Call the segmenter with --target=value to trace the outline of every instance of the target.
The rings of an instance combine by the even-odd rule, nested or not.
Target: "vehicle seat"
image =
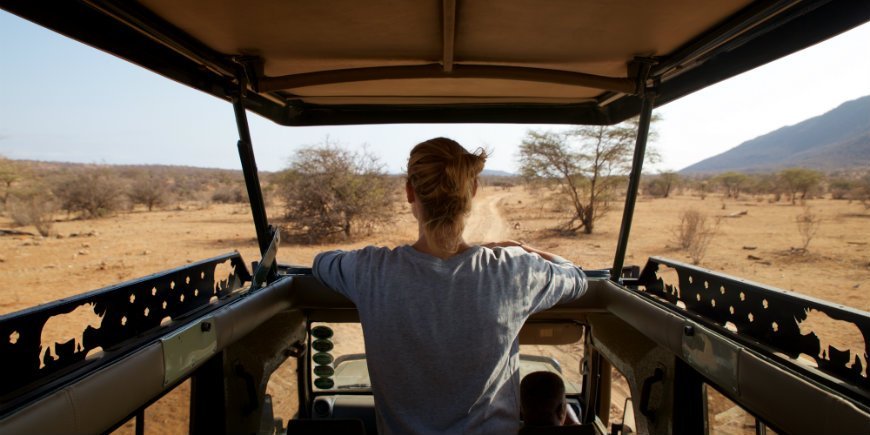
[[[520,429],[519,435],[597,435],[592,424],[584,424],[582,425],[560,426],[525,426]]]
[[[316,420],[304,419],[298,420],[289,420],[287,423],[287,435],[300,434],[335,434],[366,435],[365,426],[361,420],[353,419],[318,419]]]

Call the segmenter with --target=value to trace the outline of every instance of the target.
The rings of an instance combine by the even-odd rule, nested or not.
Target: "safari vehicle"
[[[535,315],[521,332],[520,343],[544,345],[578,343],[581,379],[569,398],[580,413],[582,433],[628,433],[630,424],[610,424],[611,366],[624,375],[631,391],[635,433],[702,434],[708,430],[705,390],[715,389],[754,416],[756,433],[870,433],[870,381],[866,368],[870,321],[867,313],[662,258],[649,258],[643,267],[624,265],[651,115],[654,108],[870,21],[870,2],[849,0],[532,2],[526,1],[337,2],[114,0],[0,0],[0,8],[232,104],[239,132],[238,147],[261,255],[251,271],[236,252],[0,317],[3,376],[0,385],[0,433],[107,433],[134,418],[137,434],[146,431],[145,409],[181,382],[191,379],[190,433],[313,433],[363,431],[373,432],[373,401],[366,385],[341,388],[335,377],[364,372],[362,355],[330,361],[330,328],[313,329],[320,321],[338,325],[359,322],[353,304],[317,283],[308,268],[276,264],[278,233],[266,217],[247,119],[248,110],[284,126],[410,123],[515,123],[614,124],[639,115],[640,123],[613,268],[591,275],[589,297]],[[265,390],[274,368],[289,358],[297,359],[298,415],[275,425]],[[800,325],[812,311],[861,330],[866,348],[841,351]],[[41,343],[41,331],[52,318],[86,308],[101,316],[101,324],[84,326],[77,338],[64,343]],[[797,360],[800,354],[814,356],[814,368]],[[99,347],[99,356],[85,358]]]

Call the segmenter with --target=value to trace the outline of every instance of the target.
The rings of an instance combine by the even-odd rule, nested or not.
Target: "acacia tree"
[[[711,189],[711,183],[708,178],[701,178],[696,180],[691,184],[697,192],[701,200],[705,200]]]
[[[784,189],[788,192],[791,199],[792,205],[796,205],[796,197],[799,192],[802,200],[806,199],[808,192],[818,186],[822,179],[822,173],[814,170],[803,168],[789,168],[779,172],[778,177]]]
[[[396,187],[386,174],[383,166],[376,157],[366,152],[359,153],[340,148],[327,140],[324,144],[301,149],[292,157],[290,167],[282,174],[277,182],[285,200],[285,216],[288,220],[288,229],[306,238],[308,242],[317,242],[337,236],[348,238],[359,232],[376,224],[388,222],[393,218],[392,205],[395,199]]]
[[[745,174],[734,172],[726,172],[715,177],[716,181],[722,186],[725,191],[726,198],[731,198],[738,199],[740,193],[748,181],[749,179]]]
[[[773,195],[775,201],[779,201],[782,195],[782,188],[776,175],[777,174],[766,173],[762,174],[757,174],[752,176],[751,180],[751,184],[749,192],[757,197],[761,197],[765,195]]]
[[[651,178],[646,184],[646,193],[654,197],[668,198],[671,192],[675,190],[682,180],[678,173],[671,171],[661,171],[658,175]]]
[[[564,225],[565,230],[575,232],[582,229],[586,234],[591,234],[597,220],[607,213],[614,188],[621,184],[621,180],[630,168],[636,135],[637,119],[633,121],[612,126],[584,126],[560,132],[548,131],[528,131],[520,147],[520,167],[523,177],[556,180],[570,200],[572,207],[572,215]],[[658,155],[650,149],[646,156],[652,160]]]
[[[673,171],[663,171],[658,175],[663,184],[664,190],[664,197],[667,198],[673,189],[677,188],[680,184],[682,180],[680,176],[677,172]]]

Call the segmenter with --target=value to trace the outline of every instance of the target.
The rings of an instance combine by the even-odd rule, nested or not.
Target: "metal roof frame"
[[[582,82],[613,90],[590,102],[570,104],[480,104],[382,105],[378,104],[318,105],[287,99],[275,90],[291,81],[330,82],[341,80],[356,80],[354,71],[343,70],[282,77],[264,77],[258,72],[252,59],[227,56],[210,49],[137,3],[114,0],[44,1],[0,0],[0,7],[26,19],[216,97],[229,101],[237,91],[239,70],[244,71],[251,85],[244,104],[246,108],[281,125],[296,126],[399,123],[493,123],[614,124],[640,114],[642,97],[631,90],[632,84],[623,79],[527,68],[467,66],[446,62],[440,70],[425,67],[405,68],[383,68],[378,73],[387,76],[518,76],[532,81]],[[845,0],[767,0],[756,2],[672,53],[658,58],[649,79],[658,85],[657,106],[662,105],[703,88],[819,42],[870,20],[870,3]],[[450,44],[445,44],[445,56],[450,57]],[[643,90],[643,84],[635,84],[634,90]]]

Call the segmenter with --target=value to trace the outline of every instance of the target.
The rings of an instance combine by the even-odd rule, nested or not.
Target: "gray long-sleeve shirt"
[[[362,325],[379,431],[386,434],[516,433],[519,428],[518,332],[531,314],[580,297],[588,288],[583,272],[566,260],[548,261],[517,247],[492,249],[476,246],[445,260],[422,253],[407,245],[393,249],[370,247],[350,252],[334,251],[319,254],[314,261],[313,273],[322,283],[349,298],[357,307]]]

